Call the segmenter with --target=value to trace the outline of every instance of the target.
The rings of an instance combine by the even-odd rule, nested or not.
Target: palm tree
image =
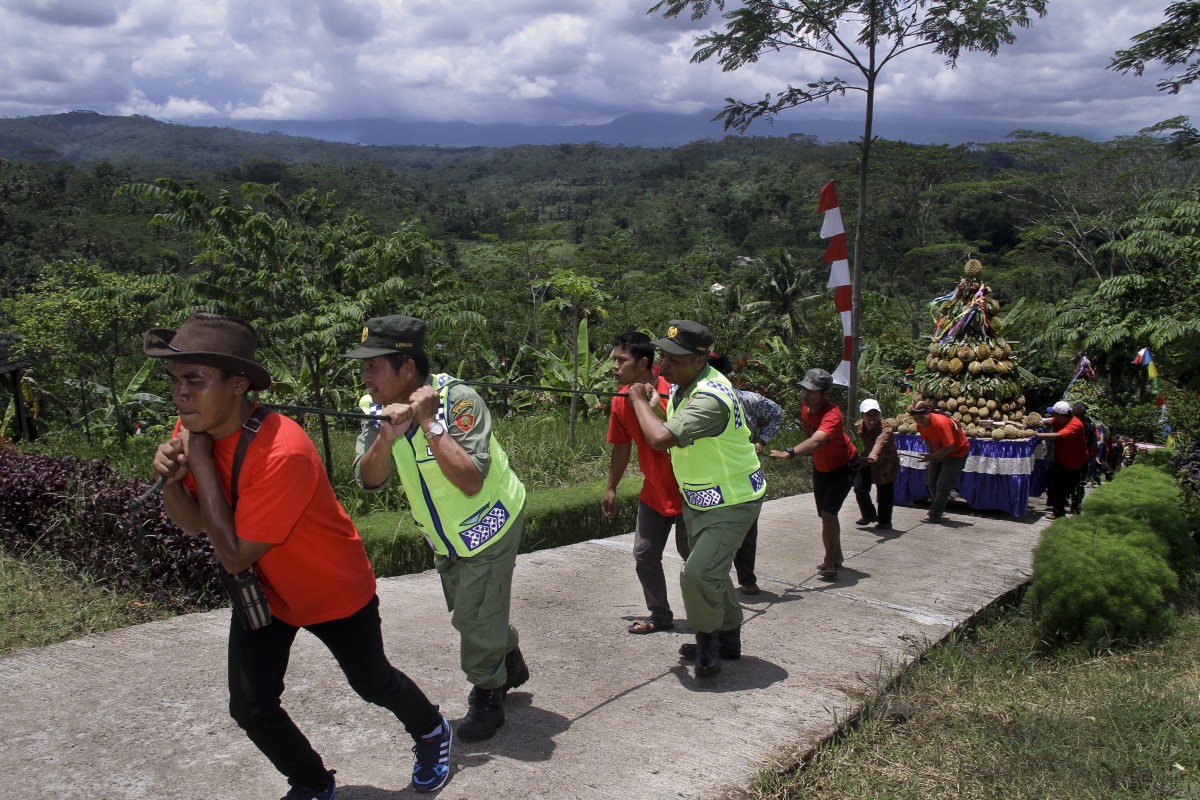
[[[785,343],[793,341],[808,331],[808,311],[819,301],[826,301],[827,297],[820,287],[820,275],[814,267],[800,265],[785,248],[775,248],[754,262],[750,281],[747,288],[750,299],[742,304],[741,310],[752,322],[751,330],[780,335]]]

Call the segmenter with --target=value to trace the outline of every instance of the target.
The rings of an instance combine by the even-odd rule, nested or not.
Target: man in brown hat
[[[947,415],[936,412],[926,400],[919,400],[909,405],[907,409],[916,424],[918,433],[926,444],[928,452],[921,456],[921,461],[926,462],[925,481],[931,495],[931,506],[926,518],[930,522],[939,522],[942,518],[951,493],[966,464],[970,448],[969,440],[957,421]]]
[[[335,495],[312,441],[294,420],[262,410],[246,393],[270,387],[271,377],[254,359],[259,338],[249,324],[235,318],[197,311],[176,331],[157,327],[144,334],[144,353],[166,360],[172,398],[180,417],[171,440],[157,448],[152,467],[162,479],[165,511],[187,536],[206,533],[223,568],[233,575],[254,568],[272,615],[267,625],[251,630],[233,616],[228,643],[230,714],[292,787],[284,800],[331,800],[336,792],[334,776],[280,704],[291,645],[302,627],[327,645],[358,695],[393,712],[416,742],[412,780],[417,792],[435,791],[448,781],[452,731],[447,721],[411,679],[390,664],[384,653],[374,576],[359,535]]]
[[[672,469],[684,499],[683,515],[690,549],[679,580],[689,626],[696,630],[696,643],[681,646],[680,656],[694,658],[697,677],[711,677],[721,672],[721,658],[739,659],[741,651],[740,628],[744,617],[730,575],[733,558],[760,511],[767,484],[749,433],[749,424],[736,392],[728,378],[707,364],[713,337],[706,327],[689,319],[669,322],[665,336],[652,342],[660,352],[661,376],[674,385],[667,405],[665,422],[658,417],[658,390],[653,382],[631,386],[627,394],[647,443],[656,450],[670,450]]]
[[[524,520],[525,488],[509,466],[507,454],[492,433],[491,414],[480,396],[458,379],[445,374],[431,374],[425,347],[425,322],[414,317],[395,315],[368,319],[360,345],[344,355],[362,361],[362,379],[375,406],[380,406],[378,425],[365,424],[356,449],[355,475],[364,491],[379,491],[398,474],[408,496],[411,513],[432,548],[453,626],[460,632],[460,664],[471,686],[467,713],[456,731],[464,741],[490,739],[505,721],[503,702],[508,692],[528,681],[529,673],[518,645],[519,635],[509,621],[511,586]]]

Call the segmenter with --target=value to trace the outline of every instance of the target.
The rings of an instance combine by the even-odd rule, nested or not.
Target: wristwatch
[[[446,432],[446,427],[440,420],[435,418],[430,424],[426,432],[426,437],[438,437],[442,435]]]

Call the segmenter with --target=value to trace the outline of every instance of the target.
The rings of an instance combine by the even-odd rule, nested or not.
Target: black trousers
[[[229,711],[234,720],[292,786],[319,787],[326,785],[327,772],[322,760],[280,704],[291,646],[299,629],[276,618],[269,626],[256,631],[245,631],[235,617],[231,624],[228,648]],[[377,596],[353,616],[305,627],[331,651],[355,692],[365,700],[392,711],[414,740],[436,728],[442,720],[439,712],[412,680],[389,663],[384,652]]]
[[[1059,517],[1065,516],[1068,505],[1072,502],[1077,488],[1085,472],[1085,468],[1074,470],[1067,470],[1060,466],[1058,462],[1054,461],[1048,467],[1048,492],[1053,514]]]
[[[871,470],[869,466],[864,466],[859,469],[854,482],[854,493],[863,518],[869,520],[875,520],[887,527],[891,527],[894,502],[894,483],[877,485],[877,506],[872,504],[871,495],[873,483],[871,477]]]

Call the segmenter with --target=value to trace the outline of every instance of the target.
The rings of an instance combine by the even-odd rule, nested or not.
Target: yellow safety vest
[[[704,394],[714,397],[726,407],[729,413],[725,429],[717,436],[698,439],[689,447],[673,447],[670,451],[673,470],[686,504],[693,509],[701,511],[744,503],[761,498],[765,493],[766,481],[753,444],[749,438],[747,423],[742,406],[735,390],[727,378],[718,371],[709,368],[693,384],[677,405],[674,397],[677,387],[672,388],[672,396],[667,405],[668,420],[695,395]]]
[[[524,506],[526,494],[525,487],[510,468],[507,455],[493,434],[490,439],[491,464],[480,492],[470,497],[448,480],[435,459],[423,429],[414,423],[405,436],[398,438],[393,445],[393,456],[416,524],[436,554],[469,557],[490,547],[507,532]],[[438,419],[449,426],[448,388],[461,380],[445,374],[432,376],[441,399]]]

